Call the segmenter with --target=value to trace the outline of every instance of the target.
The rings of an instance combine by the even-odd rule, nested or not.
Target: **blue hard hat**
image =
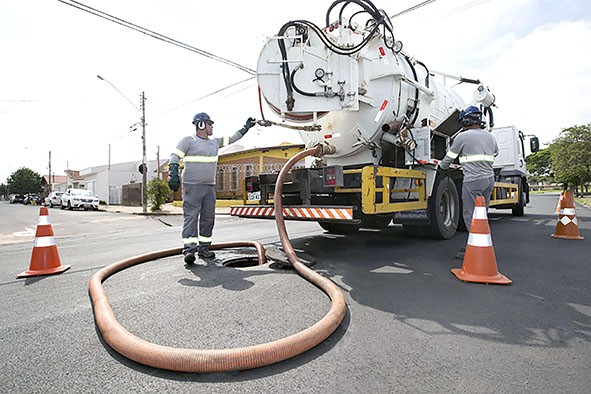
[[[461,122],[464,118],[468,117],[469,118],[476,118],[480,119],[482,112],[477,106],[471,105],[461,111],[459,115],[458,120]]]
[[[202,113],[197,113],[193,118],[193,124],[196,125],[199,123],[204,122],[202,123],[208,122],[212,124],[214,123],[208,114],[204,112],[200,112]]]

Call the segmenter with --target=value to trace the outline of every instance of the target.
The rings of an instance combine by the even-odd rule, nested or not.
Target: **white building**
[[[137,183],[141,184],[143,175],[139,172],[140,161],[134,161],[132,162],[106,165],[87,168],[79,171],[79,175],[83,180],[81,184],[85,189],[93,191],[100,200],[112,205],[113,204],[117,205],[122,203],[122,185]],[[148,169],[147,178],[148,182],[157,177],[162,173],[162,168],[169,161],[160,159],[159,168],[156,160],[148,161],[147,164]]]

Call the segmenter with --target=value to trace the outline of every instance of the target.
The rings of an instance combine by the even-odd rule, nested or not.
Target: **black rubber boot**
[[[190,252],[186,252],[184,256],[184,260],[186,264],[192,264],[194,263],[196,259],[194,253]]]
[[[200,246],[198,250],[198,256],[202,258],[211,258],[215,257],[215,253],[212,251],[210,251],[208,246]]]

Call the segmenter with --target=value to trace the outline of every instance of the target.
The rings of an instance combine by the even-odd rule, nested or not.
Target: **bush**
[[[167,202],[168,196],[171,191],[167,183],[162,180],[158,178],[153,178],[148,184],[147,192],[149,201],[151,205],[150,207],[151,211],[159,211],[162,205]]]

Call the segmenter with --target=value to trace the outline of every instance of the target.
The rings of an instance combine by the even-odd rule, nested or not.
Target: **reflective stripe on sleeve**
[[[180,157],[178,158],[182,158],[186,155],[185,154],[184,152],[180,150],[175,148],[173,151],[173,153],[177,155],[178,156]]]
[[[458,153],[455,153],[450,150],[450,151],[447,152],[446,156],[447,156],[452,159],[455,159],[458,155]]]
[[[229,136],[226,136],[222,137],[222,147],[224,147],[228,145],[229,145],[230,138]]]
[[[214,163],[218,161],[218,156],[185,156],[184,159],[185,162],[190,162],[209,163]]]
[[[461,162],[459,163],[477,162],[481,161],[488,162],[494,162],[494,155],[469,155],[465,156],[461,156],[459,160]]]

